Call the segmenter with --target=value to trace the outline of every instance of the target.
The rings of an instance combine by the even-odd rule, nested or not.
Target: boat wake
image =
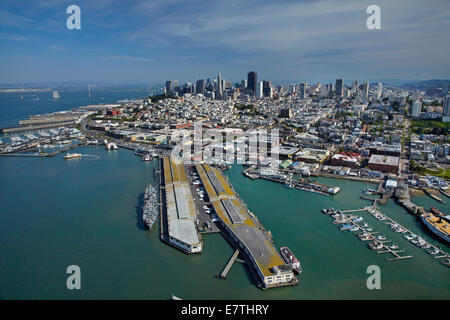
[[[97,155],[94,155],[84,154],[83,153],[82,158],[87,160],[89,161],[93,161],[101,159],[101,157]]]

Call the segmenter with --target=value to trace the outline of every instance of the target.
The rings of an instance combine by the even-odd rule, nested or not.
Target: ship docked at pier
[[[148,228],[152,228],[153,224],[154,224],[158,217],[159,209],[159,202],[157,197],[157,193],[156,189],[152,186],[151,185],[147,185],[147,186],[144,193],[144,198],[143,213],[142,217],[144,222],[148,227]]]
[[[431,213],[425,213],[419,216],[422,223],[432,232],[441,239],[445,241],[446,243],[450,243],[450,225],[449,216],[441,216],[443,215],[436,216]]]
[[[291,266],[294,273],[298,274],[302,272],[302,270],[301,265],[299,261],[292,253],[288,247],[281,247],[280,250],[281,255],[287,264]]]

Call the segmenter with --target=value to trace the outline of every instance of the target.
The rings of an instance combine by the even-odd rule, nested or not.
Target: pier
[[[215,213],[219,220],[218,224],[224,237],[236,250],[234,255],[225,269],[221,276],[226,274],[240,252],[248,267],[250,272],[256,283],[262,289],[274,288],[276,287],[298,285],[298,280],[294,274],[290,265],[286,264],[279,253],[274,246],[270,233],[266,231],[254,214],[250,212],[234,190],[232,186],[219,170],[206,164],[197,164],[195,167]]]
[[[444,200],[437,196],[433,194],[426,188],[422,188],[423,192],[432,198],[437,201],[445,204],[446,202]]]
[[[220,278],[225,279],[228,273],[231,268],[231,267],[237,258],[239,254],[239,250],[237,248],[236,250],[230,259],[220,275]]]
[[[31,125],[15,127],[1,128],[0,131],[1,133],[6,134],[4,133],[21,132],[30,131],[43,129],[59,127],[73,126],[75,125],[75,121],[65,121],[63,122],[50,123],[35,125]]]

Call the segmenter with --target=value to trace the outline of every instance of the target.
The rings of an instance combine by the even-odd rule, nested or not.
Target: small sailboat
[[[54,90],[53,93],[53,99],[59,99],[60,97],[60,96],[57,90]]]

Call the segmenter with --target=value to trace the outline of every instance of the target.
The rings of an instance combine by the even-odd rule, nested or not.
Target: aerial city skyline
[[[142,310],[162,311],[165,318],[281,318],[280,309],[297,316],[303,311],[298,300],[410,300],[450,299],[450,81],[449,0],[424,1],[420,0],[279,0],[158,0],[38,1],[3,1],[0,6],[0,222],[0,241],[0,299],[45,299],[66,300],[142,299],[146,305]],[[186,300],[176,303],[148,300]]]

